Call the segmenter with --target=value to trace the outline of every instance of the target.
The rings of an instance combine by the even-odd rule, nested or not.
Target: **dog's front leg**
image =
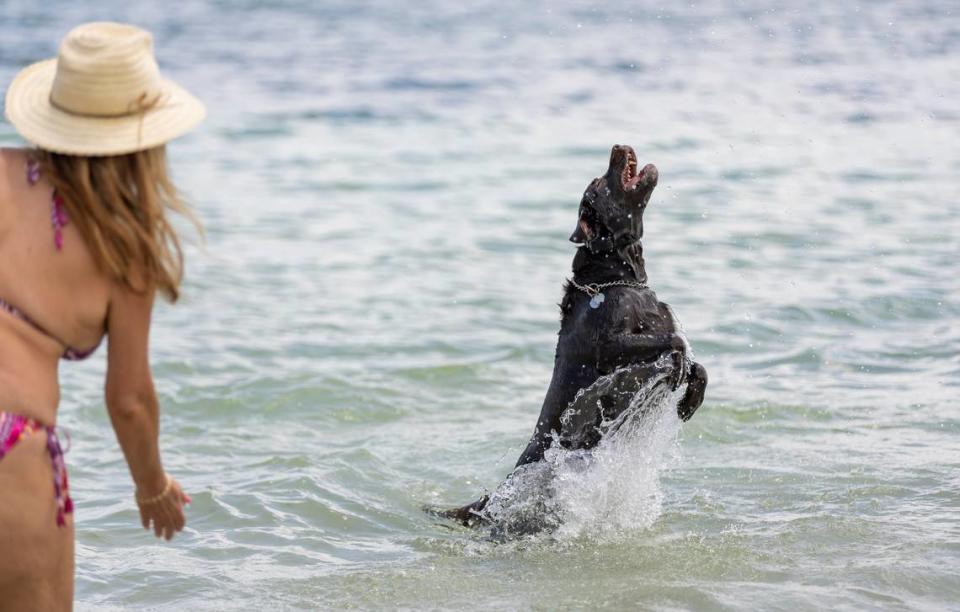
[[[607,373],[621,367],[637,363],[653,361],[663,353],[671,350],[678,351],[683,355],[686,351],[686,344],[681,336],[676,333],[637,334],[625,333],[620,333],[598,344],[598,366],[600,371]]]
[[[567,407],[563,405],[562,409],[555,410],[556,414],[549,412],[546,407],[542,411],[533,435],[514,467],[519,467],[526,464],[540,461],[543,457],[547,448],[551,446],[552,441],[551,432],[560,429],[559,421],[560,413]]]

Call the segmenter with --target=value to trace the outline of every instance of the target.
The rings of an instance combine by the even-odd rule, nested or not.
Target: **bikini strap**
[[[54,241],[55,247],[58,251],[62,250],[63,244],[63,235],[62,230],[69,222],[69,218],[67,214],[63,199],[54,189],[51,198],[51,222],[54,232]],[[41,175],[41,167],[39,161],[32,157],[28,157],[27,164],[27,178],[28,184],[32,186],[38,183]]]

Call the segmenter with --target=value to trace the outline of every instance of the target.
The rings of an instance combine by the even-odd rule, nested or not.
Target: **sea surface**
[[[876,2],[456,2],[187,0],[181,2],[4,0],[0,4],[0,82],[29,62],[52,56],[70,26],[95,19],[131,21],[154,31],[161,68],[205,101],[211,114],[201,128],[170,146],[174,175],[207,228],[202,240],[184,224],[189,269],[181,303],[156,307],[150,353],[161,403],[163,462],[193,497],[186,531],[168,545],[140,529],[130,479],[103,406],[104,351],[88,362],[63,364],[60,425],[72,432],[68,459],[77,509],[76,609],[242,610],[357,609],[945,610],[960,607],[960,6],[950,1]],[[668,411],[610,452],[602,467],[564,481],[565,521],[553,534],[504,541],[430,518],[421,506],[463,504],[502,482],[531,434],[552,369],[562,283],[569,274],[578,198],[620,142],[660,169],[660,183],[646,211],[644,245],[651,285],[675,310],[710,378],[705,405],[684,425]],[[0,145],[19,145],[14,129],[3,123]]]

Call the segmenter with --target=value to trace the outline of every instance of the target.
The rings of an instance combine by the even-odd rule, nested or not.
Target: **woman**
[[[162,468],[158,444],[158,405],[148,361],[148,334],[155,293],[175,302],[182,273],[182,256],[176,235],[165,217],[165,208],[186,212],[167,176],[164,143],[194,127],[205,116],[203,105],[184,90],[160,76],[153,54],[151,34],[129,25],[96,22],[75,28],[63,40],[57,58],[29,66],[16,76],[6,94],[6,115],[23,137],[37,149],[0,151],[0,598],[0,610],[71,609],[73,590],[73,523],[67,476],[55,425],[59,401],[58,366],[60,359],[83,359],[108,336],[105,398],[111,421],[136,486],[135,495],[143,526],[168,540],[185,525],[183,506],[191,500]]]

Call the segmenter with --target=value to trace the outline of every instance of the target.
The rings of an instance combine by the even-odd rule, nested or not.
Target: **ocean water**
[[[52,55],[70,26],[97,18],[133,21],[153,31],[162,68],[208,103],[211,117],[198,131],[170,146],[175,175],[206,226],[206,240],[192,239],[183,302],[156,309],[151,352],[161,404],[164,463],[193,496],[185,532],[168,545],[139,529],[131,483],[102,405],[104,357],[62,366],[61,424],[73,433],[69,464],[77,509],[77,609],[267,609],[956,609],[960,598],[960,23],[957,3],[945,1],[783,4],[758,2],[449,2],[189,0],[177,3],[4,0],[0,6],[0,80],[6,84],[23,64]],[[614,143],[630,144],[660,171],[660,184],[646,212],[645,250],[652,287],[673,306],[710,378],[706,401],[692,421],[681,425],[667,411],[583,472],[565,473],[563,527],[551,535],[502,542],[428,517],[420,506],[464,503],[500,484],[528,440],[551,374],[560,296],[574,250],[569,242],[581,191],[604,168]],[[10,125],[2,124],[0,144],[19,143]]]

